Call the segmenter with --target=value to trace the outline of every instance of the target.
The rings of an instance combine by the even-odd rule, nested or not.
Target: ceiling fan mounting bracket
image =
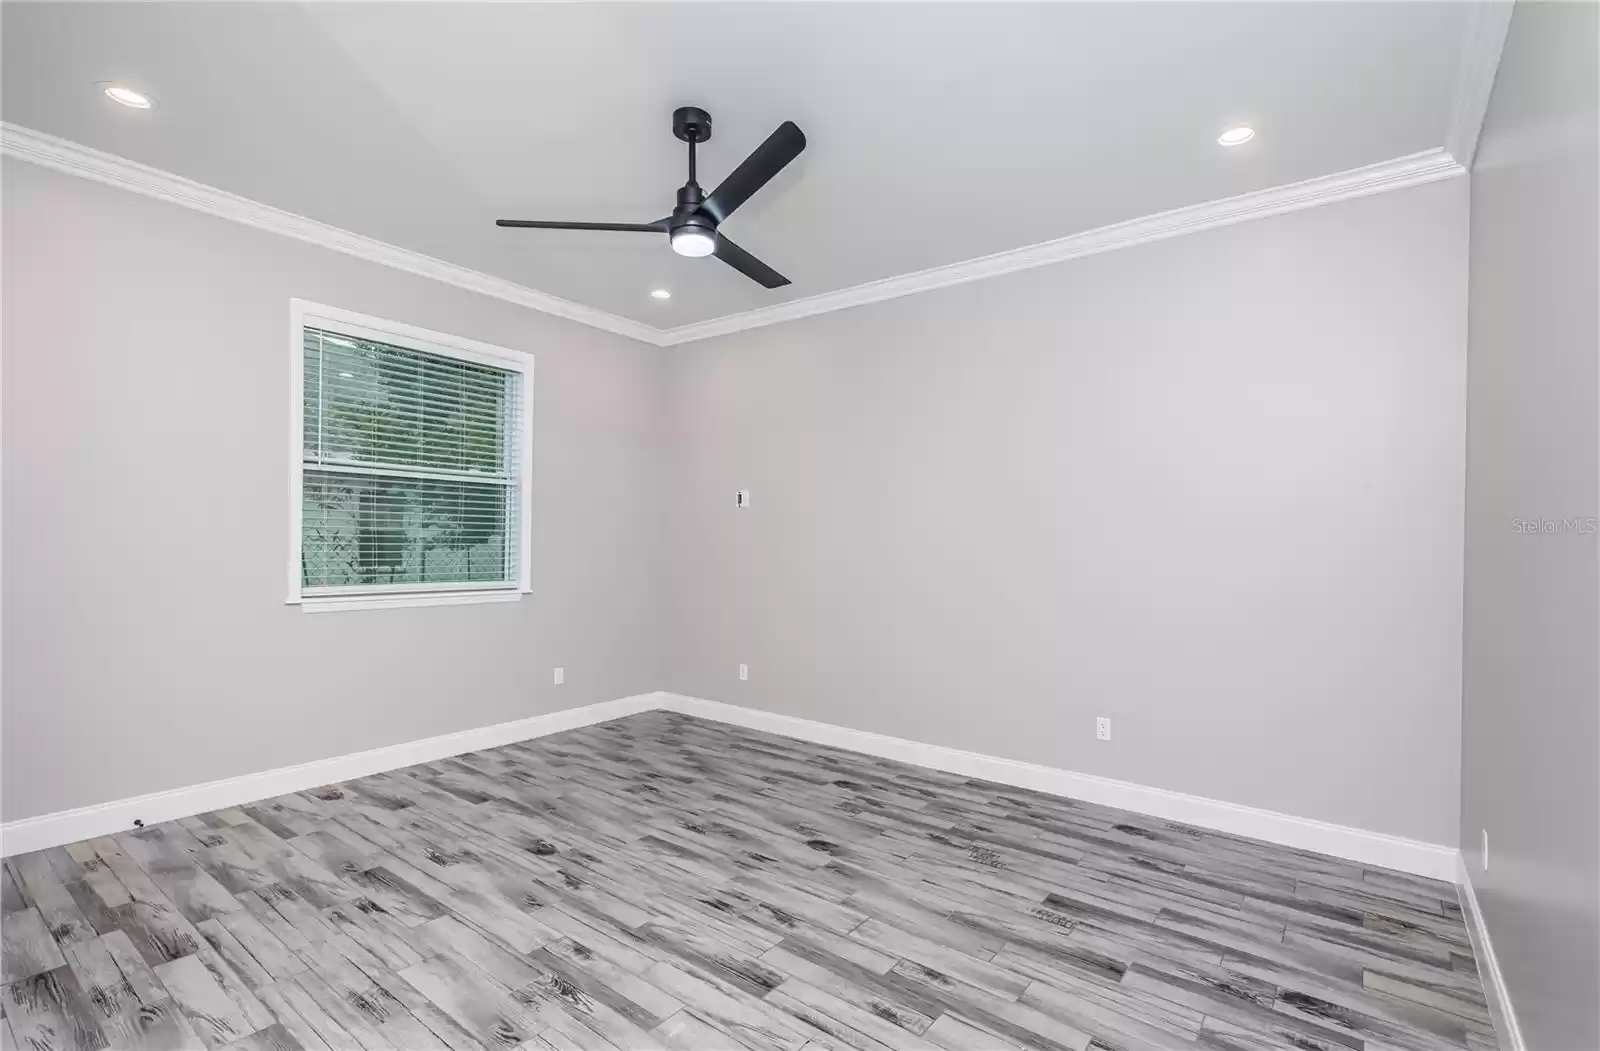
[[[697,107],[680,107],[673,112],[673,133],[679,140],[689,143],[700,143],[710,139],[712,132],[712,118],[708,112]]]

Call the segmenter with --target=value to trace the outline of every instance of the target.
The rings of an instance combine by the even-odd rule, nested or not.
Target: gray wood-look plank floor
[[[3,1032],[15,1048],[398,1049],[756,1049],[764,1051],[1048,1049],[1490,1051],[1495,1037],[1452,886],[1095,806],[665,713],[650,714],[6,860],[3,875]]]

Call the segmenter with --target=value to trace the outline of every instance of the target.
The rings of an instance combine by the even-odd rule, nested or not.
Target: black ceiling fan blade
[[[743,274],[770,289],[782,287],[791,283],[789,279],[780,274],[720,233],[716,235],[715,256]]]
[[[805,134],[791,121],[785,121],[732,172],[700,205],[700,209],[718,222],[724,220],[804,150],[806,143]]]
[[[664,232],[668,229],[665,220],[647,224],[637,223],[601,223],[567,222],[500,219],[495,221],[498,227],[631,232]]]

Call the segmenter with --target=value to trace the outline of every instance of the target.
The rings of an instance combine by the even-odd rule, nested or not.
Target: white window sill
[[[421,592],[397,594],[366,594],[304,597],[289,600],[289,604],[298,604],[304,613],[317,613],[394,608],[516,602],[522,598],[524,593],[517,590],[466,590],[450,592]]]

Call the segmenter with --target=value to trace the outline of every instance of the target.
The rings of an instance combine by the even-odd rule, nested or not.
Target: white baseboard
[[[1457,850],[1453,848],[1107,778],[877,734],[733,705],[674,694],[662,694],[661,708],[944,771],[1081,800],[1320,853],[1364,864],[1455,882]]]
[[[657,692],[573,708],[516,721],[10,822],[0,827],[0,854],[12,855],[125,831],[138,819],[151,824],[560,732],[650,710],[664,709],[944,771],[1133,811],[1152,816],[1318,852],[1360,863],[1454,882],[1458,877],[1456,849],[1121,781],[878,734],[676,694]]]
[[[1526,1051],[1509,994],[1500,970],[1469,872],[1465,856],[1458,852],[1456,882],[1466,924],[1491,1017],[1503,1051]]]
[[[136,819],[153,824],[458,755],[548,735],[658,708],[659,694],[647,693],[376,749],[9,822],[0,827],[0,854],[8,856],[126,831]]]

